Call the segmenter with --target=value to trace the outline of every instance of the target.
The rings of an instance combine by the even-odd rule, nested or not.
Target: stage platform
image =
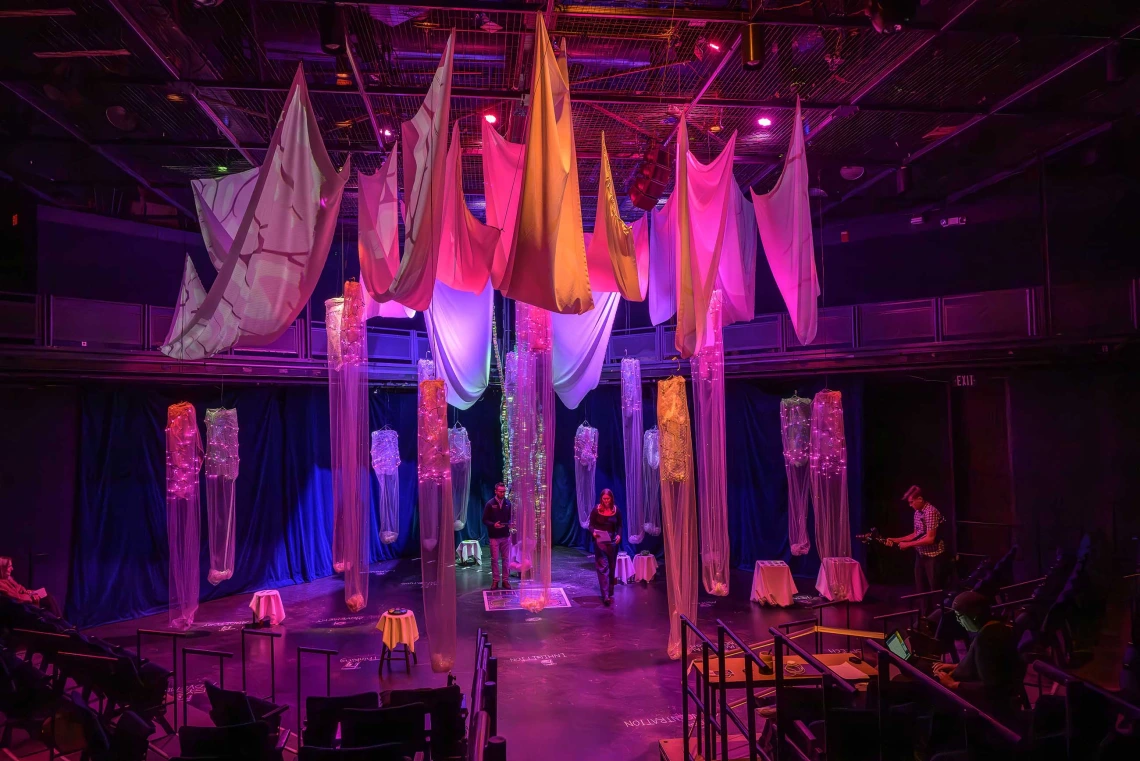
[[[681,736],[681,664],[666,658],[667,604],[663,569],[650,584],[618,585],[613,607],[602,606],[592,556],[568,548],[554,548],[553,586],[564,588],[570,608],[550,608],[536,615],[523,610],[485,610],[483,592],[491,583],[488,551],[483,547],[483,564],[457,568],[458,655],[455,673],[465,692],[470,688],[475,632],[481,627],[488,631],[499,663],[499,732],[507,738],[510,759],[655,761],[663,752],[660,740]],[[342,580],[332,577],[279,590],[286,613],[276,644],[276,689],[278,701],[290,704],[284,726],[296,726],[296,646],[337,649],[332,666],[332,694],[444,684],[445,676],[432,673],[422,605],[420,562],[417,558],[375,564],[372,571],[369,606],[363,614],[350,614],[344,606]],[[733,570],[729,598],[701,597],[698,619],[705,632],[713,638],[718,617],[745,637],[766,639],[768,627],[810,616],[803,608],[766,608],[748,601],[751,573]],[[240,628],[250,621],[249,593],[202,604],[188,646],[233,652],[226,666],[226,686],[241,685]],[[419,625],[418,663],[406,674],[402,661],[377,677],[382,635],[374,628],[382,611],[401,606],[414,611]],[[261,696],[269,694],[269,638],[247,637],[249,692]],[[192,724],[209,724],[201,680],[217,678],[217,660],[198,659],[188,676]],[[164,614],[98,627],[94,631],[117,644],[134,648],[137,627],[163,629],[168,625]],[[324,657],[306,656],[301,675],[305,695],[324,692]],[[872,629],[870,618],[888,606],[869,602],[851,607],[852,625]],[[169,667],[170,643],[151,639],[143,655]],[[810,593],[813,579],[796,579],[799,589]],[[841,620],[842,610],[828,611],[828,622]],[[841,638],[824,646],[842,648]]]

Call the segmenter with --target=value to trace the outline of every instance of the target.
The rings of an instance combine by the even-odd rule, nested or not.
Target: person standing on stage
[[[616,560],[621,538],[621,514],[615,503],[613,492],[607,488],[601,492],[600,500],[591,513],[588,524],[595,542],[595,562],[604,605],[608,606],[612,605],[615,582]]]
[[[916,552],[915,569],[914,574],[917,593],[934,591],[942,588],[944,577],[945,544],[938,534],[940,526],[944,523],[944,518],[935,506],[925,500],[919,487],[915,485],[910,487],[903,496],[903,500],[908,502],[914,512],[913,523],[914,531],[906,536],[887,539],[888,545],[904,549],[914,548]],[[920,598],[920,608],[925,611],[926,598]]]
[[[506,497],[506,488],[502,482],[495,484],[495,497],[486,503],[483,513],[483,523],[487,528],[491,555],[492,583],[491,590],[497,590],[500,585],[500,575],[503,589],[510,589],[508,565],[510,548],[510,523],[512,515],[512,504]]]

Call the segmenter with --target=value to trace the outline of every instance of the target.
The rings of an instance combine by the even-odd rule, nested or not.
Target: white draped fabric
[[[731,191],[731,206],[726,218],[726,227],[718,269],[716,288],[721,292],[722,304],[722,325],[751,321],[755,316],[755,300],[757,237],[755,230],[756,223],[753,205],[734,185]]]
[[[479,295],[453,289],[437,281],[431,306],[424,312],[425,324],[438,375],[446,383],[448,404],[460,409],[468,409],[482,396],[489,382],[492,347],[492,315],[494,290],[488,281]]]
[[[773,276],[788,309],[796,335],[801,344],[810,344],[816,336],[818,324],[818,299],[820,292],[815,263],[809,197],[809,183],[800,104],[797,98],[792,134],[782,174],[773,189],[765,195],[752,195],[756,218],[765,255]]]
[[[576,153],[570,104],[570,90],[565,58],[555,56],[542,15],[537,18],[530,109],[524,153],[521,194],[514,240],[500,288],[507,297],[557,313],[581,314],[593,307],[584,242]]]
[[[661,529],[660,450],[660,433],[658,427],[654,427],[645,431],[643,438],[643,481],[645,489],[643,500],[644,515],[642,528],[646,534],[659,537]]]
[[[781,400],[780,406],[783,449],[788,486],[789,540],[792,556],[806,555],[810,549],[810,541],[807,528],[807,518],[809,498],[809,467],[811,447],[811,400],[795,396]]]
[[[379,532],[382,544],[392,544],[399,536],[399,468],[400,462],[397,432],[387,428],[372,432],[371,457],[372,464],[379,486]]]
[[[668,198],[663,206],[650,212],[649,261],[648,295],[650,316],[652,324],[657,325],[666,322],[676,314],[676,286],[677,232],[676,228],[677,210],[676,193]]]
[[[617,293],[593,293],[594,308],[580,315],[568,314],[550,314],[553,334],[553,357],[554,389],[565,406],[575,410],[589,391],[597,387],[621,296]]]
[[[215,178],[201,178],[190,181],[204,243],[212,263],[217,271],[223,267],[234,238],[250,203],[260,169],[255,167],[248,170]],[[217,233],[218,228],[224,231],[224,235]]]
[[[492,283],[496,290],[500,288],[514,240],[517,227],[519,204],[522,187],[523,145],[507,141],[485,119],[482,123],[482,159],[487,225],[500,230],[500,238],[496,245],[492,269]]]
[[[574,464],[577,508],[579,524],[584,529],[588,528],[590,515],[594,506],[595,477],[598,454],[598,430],[585,422],[577,428],[574,441]]]
[[[453,531],[462,531],[466,524],[472,474],[471,469],[472,447],[467,430],[457,423],[455,427],[448,430],[453,500]]]
[[[235,483],[239,473],[239,427],[236,409],[210,408],[206,410],[207,444],[205,459],[208,539],[210,564],[207,580],[214,586],[233,576],[236,540],[235,497]]]
[[[850,557],[850,542],[851,538],[848,501],[845,432],[841,392],[824,389],[817,393],[812,404],[811,425],[810,480],[815,519],[816,550],[821,558]]]
[[[232,235],[210,207],[210,202],[197,187],[195,195],[212,260],[221,265],[210,292],[204,294],[192,267],[188,267],[170,331],[160,351],[176,359],[202,359],[237,346],[265,346],[276,340],[294,321],[310,297],[325,264],[350,166],[348,161],[338,173],[326,152],[309,98],[302,69],[299,65],[267,153],[267,157],[246,197],[245,184],[251,173],[214,194],[213,201],[230,224],[241,213]]]
[[[640,362],[637,358],[624,357],[621,362],[621,398],[623,445],[625,473],[625,506],[629,541],[633,544],[639,544],[644,536],[644,490],[642,452],[643,422]]]

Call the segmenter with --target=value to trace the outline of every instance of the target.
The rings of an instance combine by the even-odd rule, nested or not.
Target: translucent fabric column
[[[816,394],[812,403],[811,426],[810,480],[815,514],[817,552],[820,557],[849,557],[851,540],[848,510],[846,449],[841,392],[824,390]]]
[[[549,312],[516,301],[517,354],[516,369],[517,386],[513,435],[518,437],[517,480],[513,485],[516,495],[515,506],[519,513],[518,529],[521,545],[520,605],[533,613],[542,610],[548,602],[551,574],[551,527],[550,504],[554,434],[554,405],[551,324]]]
[[[371,507],[368,495],[369,446],[367,392],[367,362],[363,295],[359,282],[350,281],[345,283],[338,322],[334,318],[332,330],[326,313],[326,328],[328,344],[331,454],[334,518],[334,568],[344,573],[345,605],[354,613],[363,610],[368,602],[371,518]],[[337,304],[325,304],[335,315]]]
[[[811,447],[811,400],[796,396],[782,400],[780,409],[783,449],[788,486],[789,541],[792,555],[806,555],[811,548],[807,528],[807,518],[810,482],[809,466]]]
[[[435,673],[447,673],[454,666],[456,647],[455,544],[454,540],[450,451],[447,424],[447,394],[444,380],[425,379],[419,383],[417,473],[418,479],[421,559],[425,624],[431,651],[431,667]]]
[[[467,519],[467,513],[472,475],[471,468],[471,444],[468,433],[462,425],[458,424],[448,431],[453,502],[453,529],[458,532],[464,529]]]
[[[640,364],[638,359],[626,357],[621,362],[621,394],[624,462],[625,466],[625,504],[627,531],[631,544],[639,544],[644,536],[645,513],[643,504],[645,487],[643,468],[642,446],[643,428],[642,399]]]
[[[680,637],[680,616],[684,615],[695,623],[697,619],[697,544],[696,503],[689,415],[683,378],[675,376],[659,383],[658,389],[658,421],[660,432],[660,469],[662,510],[665,538],[665,563],[670,623],[667,650],[670,658],[676,660],[682,657]]]
[[[399,469],[400,461],[397,432],[389,428],[372,432],[372,443],[371,450],[372,464],[379,486],[379,498],[380,520],[379,533],[382,544],[393,544],[399,536]]]
[[[235,483],[239,470],[238,417],[235,409],[211,408],[206,411],[207,445],[205,460],[206,485],[207,522],[210,563],[208,581],[214,586],[233,576],[235,549]]]
[[[644,432],[643,443],[642,480],[644,485],[643,504],[644,513],[641,529],[645,534],[656,536],[661,535],[661,498],[659,430],[655,425],[653,428]]]
[[[582,528],[588,528],[590,515],[595,503],[595,477],[598,452],[598,430],[584,422],[577,429],[574,441],[574,459],[576,497],[579,523]]]
[[[199,595],[200,511],[199,476],[202,465],[202,450],[194,406],[187,401],[169,406],[166,433],[167,525],[169,549],[169,621],[172,628],[187,629],[192,625],[198,606]]]
[[[696,429],[702,575],[703,586],[708,593],[717,596],[726,596],[729,590],[729,541],[728,536],[725,449],[724,368],[722,329],[722,298],[720,290],[714,290],[711,297],[706,326],[707,343],[698,350],[691,360]]]

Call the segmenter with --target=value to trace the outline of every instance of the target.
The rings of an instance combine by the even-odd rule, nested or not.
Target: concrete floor
[[[601,759],[648,761],[659,757],[658,740],[680,736],[681,665],[666,658],[667,614],[666,589],[662,572],[650,584],[619,585],[611,609],[601,605],[592,556],[566,548],[554,548],[553,585],[563,587],[572,603],[570,609],[551,609],[534,616],[526,611],[484,612],[481,591],[490,585],[489,560],[484,549],[484,566],[457,567],[458,653],[455,674],[465,693],[469,691],[476,629],[486,628],[499,663],[499,733],[507,739],[509,756],[513,761]],[[369,607],[365,614],[351,615],[344,606],[342,581],[334,577],[279,590],[288,618],[275,629],[284,635],[276,642],[276,701],[291,704],[284,726],[296,727],[297,646],[337,649],[332,668],[332,694],[395,688],[442,685],[446,677],[430,671],[423,614],[419,563],[417,559],[378,563],[373,570]],[[734,570],[729,598],[702,597],[698,614],[703,631],[715,639],[716,619],[721,619],[749,642],[765,638],[769,626],[811,616],[805,609],[771,609],[749,602],[751,574]],[[241,685],[240,627],[250,620],[249,594],[204,603],[197,614],[193,637],[184,645],[235,653],[225,666],[227,687]],[[419,662],[407,675],[401,662],[377,679],[381,640],[375,624],[382,611],[397,606],[414,610],[420,627]],[[248,691],[260,696],[269,694],[269,639],[249,637],[247,644]],[[165,614],[101,627],[93,630],[113,642],[134,647],[136,628],[167,628]],[[325,684],[323,656],[305,656],[302,678],[304,695],[322,692]],[[891,604],[871,601],[851,608],[851,626],[874,629],[870,617],[889,609]],[[217,660],[201,659],[191,664],[188,684],[199,685],[204,678],[217,679]],[[191,685],[190,724],[208,724],[205,695]],[[169,667],[170,643],[153,640],[144,646],[144,655]],[[827,622],[842,626],[844,614],[839,608],[828,612]],[[813,580],[796,579],[800,592],[810,593]],[[841,648],[844,642],[838,639],[823,646]]]

